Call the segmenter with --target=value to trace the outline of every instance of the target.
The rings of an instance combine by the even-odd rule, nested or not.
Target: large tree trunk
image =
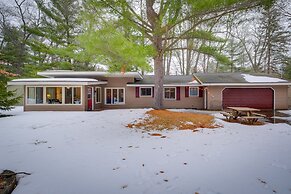
[[[159,19],[159,14],[156,13],[154,8],[153,7],[155,0],[147,0],[146,3],[146,7],[147,17],[151,26],[153,32],[153,46],[156,50],[156,54],[154,58],[154,80],[155,84],[154,95],[154,101],[155,99],[154,108],[157,109],[162,109],[163,107],[163,82],[164,74],[163,57],[164,53],[163,46],[163,41],[162,36],[160,33],[161,27],[161,23]]]
[[[163,107],[163,82],[164,74],[163,61],[163,57],[162,53],[159,53],[154,59],[154,72],[155,78],[154,99],[155,100],[154,107],[156,109],[162,109]]]

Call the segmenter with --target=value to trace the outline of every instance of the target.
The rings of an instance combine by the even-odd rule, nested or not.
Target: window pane
[[[101,101],[101,88],[96,88],[96,92],[95,95],[96,101],[95,99],[96,103],[100,103]]]
[[[61,104],[62,102],[62,87],[47,87],[46,90],[46,103],[51,104]]]
[[[176,89],[172,88],[170,90],[170,97],[171,99],[175,99],[175,90]]]
[[[196,88],[190,88],[189,92],[190,90],[190,96],[198,96],[198,89]]]
[[[152,91],[151,88],[141,88],[141,96],[151,96],[152,95],[151,92]]]
[[[120,103],[124,102],[124,90],[123,89],[119,89],[119,101]]]
[[[73,101],[74,99],[74,104],[81,104],[81,88],[79,87],[74,87],[74,94]]]
[[[175,88],[165,88],[164,91],[164,98],[167,99],[175,99]]]
[[[73,92],[72,88],[73,87],[65,87],[65,104],[72,104],[72,90]]]
[[[111,104],[111,89],[106,89],[106,104]]]
[[[27,104],[36,104],[35,89],[35,87],[28,87],[27,90]]]
[[[113,102],[115,105],[118,101],[117,94],[117,89],[113,89]]]
[[[168,88],[165,88],[164,91],[164,98],[167,98],[165,99],[169,98]]]
[[[43,104],[43,88],[41,87],[36,87],[36,104]]]

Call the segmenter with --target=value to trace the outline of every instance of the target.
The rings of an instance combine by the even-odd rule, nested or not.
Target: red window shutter
[[[139,98],[139,87],[134,88],[136,89],[136,98]]]
[[[185,88],[185,97],[189,97],[189,87],[187,85]]]
[[[180,100],[180,87],[176,87],[176,100]]]
[[[154,87],[152,87],[152,96],[154,99]]]
[[[203,87],[199,87],[199,97],[203,97],[204,91]]]

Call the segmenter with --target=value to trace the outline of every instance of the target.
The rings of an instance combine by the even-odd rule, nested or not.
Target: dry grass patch
[[[147,130],[162,130],[166,129],[170,130],[172,129],[187,130],[193,130],[193,131],[198,128],[214,128],[218,126],[214,124],[214,117],[210,115],[204,114],[189,113],[179,112],[174,112],[166,110],[151,110],[146,112],[146,117],[141,119],[141,120],[135,122],[127,125],[127,127],[132,128],[141,128]]]

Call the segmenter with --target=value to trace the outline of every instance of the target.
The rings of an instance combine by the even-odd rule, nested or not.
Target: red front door
[[[92,110],[93,106],[92,108],[92,87],[88,87],[87,98],[87,110]]]

